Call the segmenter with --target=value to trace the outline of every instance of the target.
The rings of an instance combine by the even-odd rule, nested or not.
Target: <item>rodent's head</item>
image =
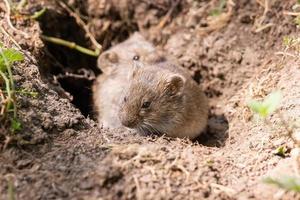
[[[159,134],[166,133],[176,122],[181,114],[185,98],[184,97],[185,78],[182,75],[163,70],[154,65],[149,65],[147,66],[143,66],[137,67],[129,78],[129,85],[127,89],[125,89],[125,93],[120,106],[119,117],[121,122],[124,126],[138,130],[145,133],[155,133]]]

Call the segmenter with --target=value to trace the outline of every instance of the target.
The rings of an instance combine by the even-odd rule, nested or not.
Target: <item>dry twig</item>
[[[293,12],[287,11],[283,11],[284,16],[285,15],[294,16],[296,17],[300,15],[300,12]]]
[[[15,32],[22,35],[26,38],[30,38],[29,37],[28,33],[27,33],[23,31],[19,30],[13,26],[13,25],[10,18],[11,14],[11,8],[9,3],[8,0],[4,0],[6,8],[6,14],[7,22],[11,29]]]
[[[63,2],[62,1],[58,1],[59,5],[65,9],[69,14],[71,16],[76,20],[77,24],[81,26],[84,30],[85,31],[87,36],[90,40],[94,46],[95,48],[99,50],[100,53],[102,49],[102,45],[99,44],[91,32],[90,32],[88,27],[86,23],[74,12]]]
[[[227,6],[228,10],[226,13],[222,13],[217,17],[213,17],[208,20],[208,26],[203,28],[199,28],[199,34],[201,35],[205,35],[214,31],[221,29],[227,25],[231,18],[233,10],[233,8],[235,5],[236,4],[232,1],[234,0],[228,0],[227,2]]]
[[[264,11],[262,16],[256,21],[254,26],[255,28],[255,32],[257,33],[262,31],[270,27],[274,26],[274,24],[272,23],[270,23],[263,25],[264,20],[265,21],[267,14],[269,11],[270,3],[269,5],[269,0],[264,0],[264,2],[261,1],[263,0],[257,0],[257,3],[264,8]]]
[[[159,30],[163,28],[167,23],[170,19],[175,9],[179,4],[181,2],[180,0],[176,0],[175,3],[174,1],[171,7],[167,13],[163,18],[158,25],[157,24],[156,30]]]

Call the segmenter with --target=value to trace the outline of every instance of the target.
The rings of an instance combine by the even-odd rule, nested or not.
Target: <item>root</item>
[[[71,16],[76,20],[77,24],[83,28],[86,33],[86,35],[90,40],[96,49],[95,52],[98,51],[99,53],[100,54],[102,50],[102,45],[99,44],[91,32],[90,32],[88,27],[86,23],[81,19],[79,15],[78,15],[69,8],[64,2],[60,1],[58,1],[59,5],[66,10],[69,14]]]
[[[265,21],[267,14],[268,13],[270,9],[268,8],[270,7],[269,0],[264,0],[264,2],[261,1],[263,0],[256,0],[256,1],[260,6],[264,8],[264,11],[262,16],[256,21],[255,21],[254,25],[255,29],[254,31],[257,33],[262,31],[270,27],[274,26],[274,24],[270,23],[264,25],[263,22]]]
[[[226,26],[229,22],[231,18],[233,10],[233,8],[235,5],[236,4],[232,1],[234,0],[228,0],[227,5],[228,11],[225,13],[220,14],[218,17],[214,17],[208,20],[208,26],[204,28],[199,28],[198,30],[200,35],[205,35],[210,33],[221,29]]]
[[[162,29],[167,23],[170,19],[175,9],[179,4],[181,2],[180,0],[176,0],[172,5],[168,12],[163,18],[160,22],[155,29],[158,30]]]
[[[234,189],[218,184],[214,183],[209,184],[211,185],[211,187],[219,190],[225,193],[229,196],[232,196],[237,193]]]
[[[64,40],[60,38],[46,36],[44,35],[40,35],[41,39],[45,40],[45,41],[53,43],[59,45],[67,47],[71,49],[74,49],[84,54],[91,56],[98,57],[100,53],[100,49],[97,49],[94,51],[88,49],[76,44],[76,43]]]
[[[15,32],[22,35],[26,38],[29,38],[29,34],[23,31],[19,30],[13,26],[13,25],[10,18],[11,14],[11,8],[9,3],[8,0],[4,0],[6,8],[6,14],[7,22],[10,28]]]

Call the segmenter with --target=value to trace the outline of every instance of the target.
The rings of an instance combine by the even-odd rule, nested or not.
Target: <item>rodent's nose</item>
[[[130,119],[122,119],[121,122],[123,125],[129,128],[134,128],[136,126],[137,122],[138,121],[132,118],[128,118]]]

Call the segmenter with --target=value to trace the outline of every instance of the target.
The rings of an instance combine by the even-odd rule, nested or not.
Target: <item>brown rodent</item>
[[[138,56],[129,57],[120,62],[114,72],[103,79],[99,78],[99,83],[93,88],[96,95],[95,102],[99,109],[100,107],[99,119],[104,126],[109,127],[117,127],[123,125],[144,133],[164,134],[173,137],[188,138],[192,139],[198,136],[206,128],[208,113],[208,106],[206,97],[196,83],[185,70],[153,49],[149,49]],[[105,113],[110,112],[109,118],[100,115],[105,109]],[[100,101],[96,98],[106,97],[105,100]]]
[[[93,86],[93,98],[95,110],[97,111],[97,117],[99,122],[103,127],[108,128],[116,128],[122,126],[118,116],[119,107],[122,94],[129,81],[128,76],[132,69],[132,58],[137,55],[143,60],[146,61],[145,57],[150,53],[155,51],[154,46],[145,40],[139,33],[134,33],[130,38],[123,42],[117,45],[102,53],[98,60],[98,66],[103,73],[99,76],[97,78]]]

